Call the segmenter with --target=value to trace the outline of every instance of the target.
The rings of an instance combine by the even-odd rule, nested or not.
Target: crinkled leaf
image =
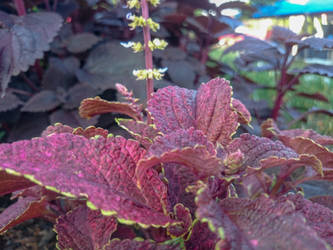
[[[23,222],[30,219],[42,216],[46,212],[46,208],[47,204],[46,198],[45,196],[41,198],[29,197],[19,198],[18,201],[11,205],[3,211],[0,215],[0,234],[2,234],[10,228]]]
[[[179,130],[161,137],[157,138],[149,149],[147,156],[139,161],[139,164],[136,173],[139,183],[142,183],[142,179],[146,171],[154,166],[164,163],[176,163],[187,166],[189,168],[200,178],[204,179],[212,175],[219,175],[222,168],[222,163],[220,159],[216,157],[216,152],[212,143],[210,143],[201,131],[192,128],[187,130]]]
[[[204,190],[199,191],[196,201],[198,208],[196,212],[197,217],[202,221],[208,221],[211,230],[217,234],[219,238],[224,239],[224,246],[228,249],[271,249],[275,248],[280,249],[328,249],[328,247],[322,239],[318,237],[316,231],[306,224],[303,217],[297,212],[291,202],[283,201],[275,201],[263,196],[255,200],[251,200],[243,198],[228,198],[223,200],[217,201],[211,197],[206,187]]]
[[[249,124],[251,121],[251,116],[250,112],[249,112],[244,104],[237,99],[232,98],[232,108],[237,112],[238,116],[238,122],[242,124]]]
[[[227,80],[216,78],[205,84],[202,84],[197,92],[193,90],[189,90],[177,87],[169,87],[158,90],[148,102],[148,111],[150,112],[157,129],[164,133],[169,133],[178,129],[187,129],[191,127],[202,130],[211,142],[218,142],[224,145],[228,144],[236,130],[238,126],[238,116],[231,106],[231,98],[232,90]]]
[[[64,106],[65,108],[70,109],[76,108],[80,106],[81,101],[86,98],[93,97],[100,93],[101,92],[97,90],[86,84],[76,84],[76,85],[68,90],[68,92],[65,105]]]
[[[98,97],[92,98],[88,98],[83,100],[79,108],[79,113],[81,117],[86,118],[90,118],[97,115],[114,112],[127,115],[136,120],[141,120],[141,116],[132,104],[128,103],[115,102],[111,102],[106,100],[104,100],[97,96]]]
[[[35,185],[26,179],[20,176],[16,176],[5,172],[6,171],[0,171],[0,196],[11,193],[15,191],[30,187],[34,185]]]
[[[214,233],[209,229],[208,224],[207,222],[200,222],[199,220],[195,220],[197,221],[193,222],[193,226],[189,240],[186,241],[186,249],[200,249],[205,250],[203,249],[211,250],[215,249],[215,246],[218,240],[218,239],[215,233]]]
[[[75,53],[79,53],[84,52],[89,49],[93,46],[100,41],[100,38],[91,33],[85,32],[81,33],[79,33],[71,36],[65,43],[66,43],[66,48],[67,48],[69,52]]]
[[[292,149],[285,146],[279,141],[273,141],[269,139],[255,136],[248,134],[243,134],[238,138],[234,139],[227,148],[228,152],[237,152],[238,149],[243,153],[244,157],[243,166],[245,167],[249,166],[257,169],[260,165],[260,160],[273,156],[280,158],[285,158],[287,159],[292,158],[296,158],[299,156]]]
[[[174,206],[174,216],[177,221],[181,221],[181,224],[171,225],[167,228],[168,234],[172,236],[173,237],[182,237],[187,234],[187,233],[192,225],[192,219],[190,211],[188,208],[184,207],[184,205],[179,203]]]
[[[287,200],[292,201],[295,206],[295,210],[301,214],[306,219],[306,224],[312,228],[319,236],[332,246],[333,246],[333,211],[328,208],[319,204],[310,201],[306,199],[300,194],[290,194],[285,197],[282,197],[278,200],[283,201]]]
[[[12,144],[0,144],[0,160],[2,169],[11,169],[38,184],[69,197],[86,197],[88,206],[93,209],[101,209],[104,215],[116,215],[121,222],[132,223],[139,223],[143,225],[167,226],[172,220],[163,213],[166,201],[166,187],[159,178],[157,172],[151,169],[146,172],[146,176],[142,179],[144,184],[140,190],[136,184],[135,169],[138,162],[146,152],[141,148],[137,142],[120,137],[89,139],[67,133],[61,133],[42,138],[36,138],[32,140],[19,141]]]
[[[71,133],[73,132],[73,128],[69,126],[61,124],[62,123],[56,123],[53,125],[51,125],[46,128],[42,133],[41,136],[44,137],[48,136],[55,133],[57,134],[62,133]]]
[[[321,135],[314,131],[310,129],[299,129],[281,130],[278,128],[276,124],[272,119],[269,119],[262,123],[261,128],[262,132],[262,136],[270,138],[274,138],[276,136],[280,140],[280,136],[291,137],[291,138],[296,137],[302,137],[310,139],[321,145],[325,146],[326,145],[333,145],[333,137],[329,136]]]
[[[42,12],[32,13],[22,16],[17,16],[9,15],[3,12],[1,14],[3,19],[7,20],[6,22],[2,22],[4,28],[0,30],[0,53],[1,57],[0,66],[1,70],[0,75],[0,81],[3,94],[6,89],[12,75],[17,75],[22,71],[26,71],[30,65],[34,63],[36,59],[43,57],[43,52],[49,50],[49,44],[57,34],[62,24],[62,18],[56,12]]]
[[[308,64],[302,69],[296,69],[293,71],[299,73],[304,74],[313,74],[330,77],[333,77],[333,66],[320,64]]]
[[[315,196],[308,199],[314,203],[317,203],[330,209],[333,210],[333,196],[327,195],[323,196]]]
[[[123,240],[115,239],[114,239],[110,241],[110,242],[105,248],[105,250],[115,250],[113,249],[122,250],[130,250],[128,249],[135,250],[172,250],[181,249],[181,247],[177,245],[159,244],[152,242],[148,240],[145,241],[136,239],[131,240],[129,239]]]
[[[21,111],[30,112],[44,112],[49,111],[55,108],[61,104],[61,102],[58,98],[56,93],[53,91],[48,90],[44,90],[32,96],[29,100],[22,108]]]
[[[74,129],[72,133],[76,135],[80,135],[85,137],[88,138],[94,137],[97,136],[101,136],[107,139],[108,133],[109,135],[108,130],[106,130],[102,128],[97,128],[93,126],[90,126],[84,129],[80,127]]]
[[[55,230],[58,236],[58,247],[61,249],[80,249],[93,250],[102,249],[108,243],[111,238],[112,233],[117,229],[117,221],[115,217],[104,216],[98,211],[93,211],[85,206],[80,206],[64,215],[59,217],[55,226]]]
[[[5,97],[0,98],[0,112],[3,112],[17,108],[17,107],[23,103],[17,96],[11,93],[7,93]]]
[[[161,134],[153,125],[149,125],[145,122],[128,119],[116,119],[117,124],[128,132],[138,141],[146,148],[150,148],[149,147],[153,142],[153,141],[157,136],[161,136]]]
[[[307,154],[316,156],[322,163],[323,168],[324,172],[328,170],[330,172],[333,168],[333,152],[329,151],[326,147],[320,145],[312,140],[307,138],[299,137],[292,138],[284,136],[281,136],[280,139],[285,145],[291,148],[297,152],[299,154]]]

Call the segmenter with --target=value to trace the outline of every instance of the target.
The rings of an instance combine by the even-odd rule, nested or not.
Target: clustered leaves
[[[30,218],[42,217],[54,222],[59,242],[58,249],[236,249],[270,249],[276,247],[283,249],[330,249],[333,245],[333,212],[328,206],[327,198],[306,200],[298,184],[311,180],[332,180],[333,154],[326,146],[333,144],[333,138],[321,135],[309,130],[279,130],[272,120],[266,121],[262,127],[264,138],[245,133],[233,138],[240,122],[247,124],[250,119],[248,111],[240,101],[232,98],[232,90],[228,81],[216,78],[200,86],[197,91],[176,87],[168,87],[158,90],[147,103],[147,108],[153,124],[148,124],[143,117],[142,109],[134,108],[135,100],[124,86],[116,86],[128,102],[120,103],[128,109],[120,108],[119,102],[107,102],[98,97],[83,100],[80,109],[81,114],[87,114],[87,103],[91,102],[88,110],[97,110],[88,116],[104,112],[118,112],[126,114],[131,110],[133,119],[117,119],[118,124],[132,135],[136,140],[111,135],[101,128],[76,129],[60,124],[48,127],[39,138],[0,145],[0,194],[12,193],[19,200],[0,214],[0,229],[2,233],[12,226]]]

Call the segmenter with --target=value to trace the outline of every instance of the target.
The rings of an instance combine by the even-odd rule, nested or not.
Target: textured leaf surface
[[[202,130],[211,142],[218,142],[226,146],[230,141],[238,126],[238,116],[231,106],[231,100],[232,90],[227,80],[217,78],[201,85],[197,92],[195,91],[177,87],[168,87],[157,91],[148,103],[148,110],[151,114],[157,129],[166,134],[174,131],[178,129],[187,129],[191,127]]]
[[[155,127],[144,122],[132,120],[130,119],[116,119],[116,121],[119,126],[127,131],[138,141],[146,148],[150,148],[149,147],[153,142],[153,141],[157,136],[161,136],[161,134]]]
[[[189,209],[183,206],[185,205],[181,204],[176,204],[174,208],[174,216],[177,221],[181,221],[181,223],[179,224],[174,225],[170,225],[167,229],[169,235],[176,237],[181,237],[185,235],[189,230],[192,225],[192,219],[191,214]]]
[[[126,239],[126,240],[113,239],[105,248],[105,250],[111,250],[115,249],[120,250],[129,250],[127,249],[136,250],[173,250],[180,249],[178,250],[182,249],[176,245],[169,245],[157,244],[157,243],[146,240],[147,241],[133,239],[133,240]]]
[[[192,224],[194,224],[192,230],[190,238],[186,243],[186,249],[200,249],[205,250],[203,249],[211,250],[215,249],[215,246],[218,240],[218,238],[215,233],[214,233],[209,229],[208,224],[207,222],[204,223],[197,220]]]
[[[11,193],[15,191],[33,186],[34,184],[32,183],[26,179],[20,176],[16,176],[11,174],[9,174],[4,171],[0,171],[0,196]]]
[[[1,21],[4,27],[4,28],[0,30],[0,53],[1,57],[0,64],[1,68],[0,75],[0,81],[3,93],[5,91],[12,75],[17,75],[22,71],[26,71],[30,65],[34,63],[37,58],[42,58],[43,52],[49,50],[49,44],[56,35],[62,24],[62,18],[57,13],[45,12],[32,13],[24,16],[19,16],[9,15],[1,11]]]
[[[210,227],[221,239],[225,239],[225,246],[229,249],[270,249],[274,248],[281,249],[329,249],[325,243],[310,226],[307,226],[302,216],[296,212],[292,203],[283,201],[274,201],[265,197],[261,197],[253,201],[248,199],[240,198],[230,198],[219,201],[211,198],[207,189],[203,189],[199,194],[196,201],[198,208],[196,212],[197,217],[202,221],[208,221]]]
[[[17,108],[17,107],[23,103],[17,96],[11,93],[7,93],[4,97],[0,99],[0,112],[3,112]]]
[[[166,204],[166,188],[154,170],[150,169],[143,178],[144,184],[140,190],[136,185],[135,170],[137,163],[145,153],[144,149],[140,148],[138,143],[121,137],[109,138],[88,139],[67,133],[61,133],[42,138],[37,138],[30,141],[21,141],[10,144],[0,144],[0,156],[1,168],[10,169],[20,173],[30,180],[69,197],[86,197],[88,200],[87,204],[93,209],[101,209],[104,214],[111,215],[116,214],[119,220],[129,223],[140,223],[144,225],[154,225],[165,226],[172,221],[169,217],[164,215],[163,210]]]
[[[292,149],[285,146],[279,141],[273,141],[269,139],[255,136],[248,134],[243,134],[238,138],[234,139],[226,149],[230,152],[237,152],[238,149],[243,153],[244,157],[243,166],[245,167],[250,166],[256,168],[260,166],[260,160],[273,156],[280,158],[298,158],[298,155]]]
[[[55,230],[58,235],[58,247],[61,249],[80,249],[93,250],[102,249],[108,243],[111,238],[112,233],[117,229],[117,221],[115,217],[110,217],[104,216],[98,211],[93,211],[85,206],[81,206],[76,208],[65,215],[58,218],[55,226]]]
[[[55,133],[57,134],[64,133],[71,133],[73,132],[73,128],[69,126],[61,124],[62,123],[57,123],[49,126],[43,131],[41,136],[44,137],[48,136]]]
[[[333,196],[326,195],[328,196],[320,196],[310,197],[312,198],[308,199],[314,203],[317,203],[330,209],[333,210]]]
[[[312,48],[318,50],[328,49],[332,49],[333,47],[333,41],[330,39],[324,38],[311,37],[307,38],[298,42],[299,45],[303,45],[303,46]]]
[[[56,93],[52,91],[48,90],[45,90],[38,93],[29,99],[29,101],[22,107],[21,111],[32,112],[42,112],[49,111],[55,108],[59,105],[61,104],[61,102],[58,98]]]
[[[314,203],[306,199],[300,194],[295,195],[291,194],[286,197],[281,197],[280,200],[287,200],[292,201],[295,206],[295,210],[299,212],[306,220],[306,224],[316,231],[319,237],[323,239],[333,247],[333,211],[328,208],[316,203]]]
[[[79,110],[80,116],[84,118],[90,118],[97,115],[114,112],[127,115],[136,120],[141,120],[141,116],[133,106],[129,103],[112,102],[104,100],[99,97],[94,97],[96,98],[90,98],[84,99],[81,103]]]
[[[216,157],[216,152],[212,143],[210,143],[201,131],[192,128],[187,130],[179,130],[162,137],[158,137],[150,148],[146,157],[140,161],[136,172],[139,182],[142,183],[142,178],[148,169],[161,163],[177,163],[186,166],[192,170],[195,174],[204,179],[212,175],[219,175],[222,167],[222,163],[220,159]]]
[[[58,122],[65,124],[74,128],[77,127],[86,127],[96,125],[98,121],[99,117],[99,115],[95,116],[90,119],[83,118],[79,116],[78,110],[71,110],[58,109],[58,110],[53,112],[49,117],[50,122],[51,124],[56,123],[60,123]]]
[[[23,222],[30,219],[42,216],[45,211],[47,203],[46,201],[46,197],[39,198],[31,197],[25,197],[23,198],[19,198],[18,201],[11,205],[0,214],[0,234],[4,233],[10,228]]]
[[[107,139],[108,133],[109,135],[108,130],[106,130],[102,128],[97,128],[93,126],[90,126],[84,129],[80,127],[74,129],[72,133],[76,135],[80,135],[85,137],[88,138],[94,137],[97,136],[101,136]]]
[[[269,137],[267,138],[272,138],[276,136],[279,140],[281,136],[292,137],[302,137],[310,139],[321,145],[325,146],[326,145],[333,145],[333,137],[321,135],[314,131],[309,129],[296,129],[284,130],[280,130],[272,119],[269,119],[262,123],[261,128],[262,132],[262,136]]]
[[[238,122],[242,124],[249,124],[251,121],[251,115],[250,113],[245,106],[245,105],[238,100],[233,98],[232,101],[232,108],[237,112],[238,116]]]

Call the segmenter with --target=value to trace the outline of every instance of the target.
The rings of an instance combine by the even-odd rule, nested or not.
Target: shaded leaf
[[[255,200],[240,198],[228,198],[223,200],[217,201],[211,198],[207,188],[199,191],[196,201],[198,208],[196,212],[197,217],[202,221],[207,221],[211,230],[217,234],[219,238],[224,240],[224,246],[228,249],[270,249],[274,248],[285,249],[329,249],[325,242],[317,235],[316,231],[306,224],[303,217],[295,211],[295,208],[292,203],[284,201],[275,201],[263,196]]]
[[[26,179],[20,176],[16,176],[8,173],[5,172],[7,171],[0,171],[0,196],[11,193],[15,191],[30,187],[34,185],[35,185]]]
[[[294,39],[299,39],[297,34],[292,31],[291,30],[284,27],[278,26],[273,26],[269,34],[268,38],[274,41],[280,42],[281,43],[285,43],[289,41],[287,40]]]
[[[308,64],[302,69],[295,69],[294,72],[302,74],[313,74],[330,77],[333,77],[333,66],[320,64]]]
[[[128,132],[138,141],[146,148],[149,148],[153,141],[157,136],[161,136],[161,134],[153,125],[149,125],[145,122],[137,121],[129,119],[116,119],[117,124]]]
[[[108,133],[109,135],[108,130],[106,130],[102,128],[97,128],[93,126],[90,126],[84,129],[80,127],[74,129],[72,133],[76,135],[80,135],[85,137],[89,139],[90,138],[97,136],[101,136],[107,139]]]
[[[61,104],[61,102],[58,98],[56,93],[52,91],[48,90],[44,90],[40,92],[39,92],[29,99],[21,109],[21,111],[30,112],[44,112],[52,110]]]
[[[200,249],[205,250],[203,249],[211,250],[215,249],[215,246],[218,240],[218,239],[215,233],[214,233],[209,229],[208,224],[207,222],[201,222],[197,220],[193,222],[193,226],[189,240],[186,241],[186,249]]]
[[[183,206],[185,205],[181,204],[176,204],[174,207],[174,216],[177,221],[181,221],[181,224],[171,225],[167,228],[168,234],[172,237],[183,237],[187,234],[190,229],[192,225],[192,219],[191,214],[189,209]]]
[[[41,198],[29,197],[19,198],[18,201],[11,205],[0,214],[0,234],[2,234],[10,228],[23,222],[30,219],[42,216],[45,212],[47,204],[46,198],[45,196]]]
[[[137,142],[120,137],[89,139],[67,133],[61,133],[42,138],[36,138],[30,141],[21,141],[10,144],[0,144],[0,160],[2,169],[10,169],[30,180],[51,190],[69,197],[79,197],[88,199],[87,204],[91,209],[100,209],[104,215],[117,215],[118,220],[129,224],[138,223],[142,226],[146,225],[165,226],[173,221],[163,213],[166,200],[166,188],[154,170],[150,169],[143,178],[144,183],[141,189],[137,188],[135,173],[136,164],[146,152],[141,148]]]
[[[49,50],[49,44],[57,34],[62,24],[62,18],[57,13],[51,12],[42,12],[32,13],[22,16],[17,16],[9,15],[3,12],[1,12],[2,18],[11,20],[11,23],[7,21],[3,23],[4,28],[0,30],[0,53],[1,57],[0,66],[1,70],[0,75],[0,81],[3,94],[6,89],[12,75],[17,75],[22,71],[26,71],[30,65],[34,63],[36,59],[43,57],[43,52]]]
[[[3,98],[0,98],[0,112],[3,112],[17,108],[20,105],[24,103],[15,95],[11,93],[7,93]]]
[[[232,98],[232,108],[237,112],[238,116],[238,122],[242,124],[249,124],[251,121],[251,116],[250,112],[249,112],[244,104],[237,99]]]
[[[298,42],[299,45],[311,48],[318,50],[328,49],[332,49],[333,47],[333,42],[331,39],[325,38],[324,38],[311,37],[307,38]]]
[[[168,68],[167,74],[168,74],[173,82],[178,84],[181,86],[189,88],[193,88],[194,86],[194,82],[196,75],[194,68],[192,64],[184,60],[183,61],[167,60],[163,60],[162,62],[162,66]]]
[[[333,196],[325,195],[327,196],[315,196],[308,199],[314,203],[317,203],[330,209],[333,210]]]
[[[56,224],[54,228],[57,233],[58,245],[59,249],[80,249],[93,250],[102,249],[108,243],[111,238],[112,233],[117,230],[117,221],[115,217],[108,217],[104,216],[98,211],[93,211],[85,206],[80,206],[71,211],[64,215],[59,217]]]
[[[84,52],[89,49],[101,40],[100,38],[91,33],[85,32],[81,33],[80,33],[72,35],[66,42],[65,40],[66,48],[67,48],[69,52],[75,53],[79,53]]]
[[[104,114],[113,112],[127,115],[136,120],[141,120],[141,114],[139,114],[133,105],[134,104],[117,102],[112,102],[104,100],[97,96],[98,97],[84,99],[81,103],[79,109],[79,113],[81,117],[86,118],[90,118],[96,115]]]
[[[316,100],[322,101],[328,103],[329,103],[329,101],[327,97],[326,97],[322,94],[318,92],[311,94],[302,92],[298,92],[297,95],[303,97]]]
[[[77,110],[70,111],[62,110],[64,109],[59,109],[51,114],[50,117],[50,123],[57,123],[59,122],[70,126],[75,128],[76,127],[84,127],[93,126],[97,124],[99,117],[100,116],[96,116],[88,120],[84,118],[81,118]]]
[[[333,145],[333,137],[318,134],[318,133],[310,129],[299,129],[281,130],[277,127],[276,123],[271,119],[267,120],[261,124],[262,136],[270,138],[274,138],[275,136],[279,139],[280,136],[293,137],[302,137],[310,139],[321,145],[325,146],[326,145]]]
[[[65,108],[70,109],[76,108],[80,106],[81,101],[86,98],[93,97],[99,94],[101,92],[97,90],[86,84],[76,84],[76,85],[68,90],[67,95],[66,102],[64,106]]]
[[[127,240],[112,239],[109,244],[105,247],[105,250],[111,250],[115,249],[120,250],[129,250],[127,249],[136,250],[172,250],[181,249],[180,247],[176,245],[158,244],[154,242],[152,242],[148,240],[142,241],[144,240],[132,239],[134,240],[126,239]]]
[[[224,52],[224,54],[237,51],[255,52],[262,53],[262,51],[266,50],[275,49],[274,46],[267,42],[259,39],[257,38],[249,37],[245,36],[244,39],[227,48]]]

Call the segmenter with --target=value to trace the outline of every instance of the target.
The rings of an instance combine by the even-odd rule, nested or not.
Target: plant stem
[[[45,8],[46,6],[47,11],[51,11],[51,9],[50,5],[49,0],[44,0]]]
[[[143,27],[144,40],[145,50],[144,48],[145,56],[145,65],[147,70],[151,70],[153,69],[153,65],[152,52],[148,45],[151,38],[150,29],[149,25],[147,25]],[[148,102],[151,97],[151,96],[154,91],[154,84],[153,79],[147,79],[146,82],[147,100]],[[142,17],[146,20],[149,18],[149,13],[148,4],[147,0],[141,0]]]
[[[26,10],[25,5],[23,0],[14,0],[14,2],[18,15],[21,16],[26,15]]]

